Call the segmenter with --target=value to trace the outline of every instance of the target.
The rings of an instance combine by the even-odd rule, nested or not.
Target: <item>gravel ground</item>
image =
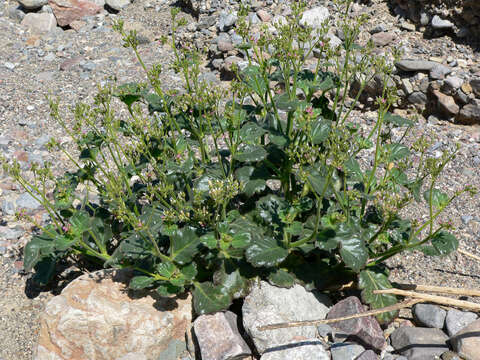
[[[85,31],[59,31],[40,39],[30,35],[17,23],[6,16],[6,2],[0,5],[0,151],[8,158],[16,158],[26,167],[31,161],[52,161],[56,173],[60,174],[66,169],[66,158],[58,153],[49,154],[44,145],[51,135],[68,146],[70,140],[56,123],[49,118],[48,103],[44,96],[50,94],[59,99],[62,106],[68,106],[80,101],[91,101],[97,84],[113,76],[121,83],[143,78],[139,66],[129,50],[123,48],[118,35],[111,30],[111,20],[116,17],[123,18],[129,26],[137,29],[149,41],[139,49],[146,63],[159,62],[165,65],[171,61],[171,52],[157,41],[169,28],[169,8],[158,0],[158,9],[144,6],[146,2],[138,0],[116,16],[97,17],[96,22],[104,24]],[[60,288],[39,290],[27,285],[28,277],[23,274],[20,250],[30,236],[30,229],[27,224],[16,222],[11,210],[21,194],[20,189],[4,174],[0,173],[0,203],[1,207],[0,230],[0,264],[0,360],[30,360],[38,329],[38,317],[46,302]],[[480,288],[480,263],[458,253],[444,258],[427,258],[416,251],[389,260],[392,280],[410,283]],[[459,156],[448,166],[440,182],[444,190],[451,193],[467,184],[480,187],[480,151],[480,126],[464,127],[432,119],[428,121],[421,118],[414,137],[420,132],[430,131],[438,137],[435,152],[459,142],[461,146]],[[452,221],[463,249],[480,256],[478,245],[480,237],[480,202],[478,194],[474,199],[461,198],[454,203],[444,218]],[[443,51],[446,56],[452,47],[451,39],[424,40],[420,33],[402,33],[405,41],[410,41],[426,51]],[[180,79],[164,65],[163,82],[168,86],[178,86]],[[384,22],[396,22],[384,4],[376,3],[377,12]],[[409,209],[410,215],[424,220],[425,209],[416,205]],[[352,114],[367,124],[375,113],[357,112]],[[23,197],[32,207],[31,213],[40,220],[45,215],[27,198]],[[469,47],[465,46],[462,51],[465,57],[478,58]],[[451,55],[458,56],[458,52],[452,50]]]

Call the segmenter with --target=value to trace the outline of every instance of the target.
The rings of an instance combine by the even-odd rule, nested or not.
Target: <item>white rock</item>
[[[21,23],[21,24],[29,29],[33,33],[38,34],[42,34],[47,33],[55,29],[57,24],[56,19],[54,15],[50,13],[29,13],[25,15],[25,16]]]
[[[33,10],[38,9],[47,4],[48,4],[48,0],[17,0],[17,1],[20,5],[26,9],[31,10]]]
[[[256,284],[252,289],[251,293],[246,297],[242,308],[244,328],[251,337],[259,353],[262,354],[267,350],[300,339],[308,339],[316,337],[316,331],[315,327],[303,327],[279,329],[268,331],[261,331],[257,329],[259,326],[275,323],[307,320],[324,319],[328,311],[330,300],[324,295],[307,291],[301,285],[296,285],[289,289],[276,287],[262,281],[260,284]]]
[[[319,6],[311,9],[304,12],[300,21],[301,26],[309,26],[315,29],[320,29],[324,21],[328,19],[330,15],[328,8],[323,6]]]
[[[105,4],[112,8],[113,9],[119,11],[121,10],[130,4],[130,0],[105,0]]]

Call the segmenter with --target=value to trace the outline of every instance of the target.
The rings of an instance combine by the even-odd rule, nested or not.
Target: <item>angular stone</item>
[[[432,61],[422,60],[402,60],[395,63],[395,66],[401,70],[409,72],[422,71],[430,71],[437,63]]]
[[[57,22],[53,14],[45,13],[27,13],[21,23],[21,24],[29,29],[32,33],[37,34],[42,34],[47,33],[55,29],[57,25]]]
[[[454,76],[447,76],[444,81],[444,84],[448,85],[450,88],[455,89],[455,90],[460,88],[463,85],[464,81],[464,80],[458,77]]]
[[[308,339],[315,338],[316,334],[316,327],[305,327],[278,329],[269,331],[261,331],[256,329],[261,326],[274,323],[320,319],[324,319],[326,315],[330,301],[325,295],[307,291],[304,287],[297,285],[289,289],[276,287],[262,281],[260,284],[255,284],[250,293],[245,299],[242,310],[243,318],[243,324],[246,331],[252,339],[259,353],[262,354],[268,349],[274,348],[280,345],[284,345],[298,339]]]
[[[467,104],[461,109],[459,114],[456,119],[459,124],[480,124],[480,106],[479,106],[475,104]]]
[[[429,74],[430,78],[434,80],[444,79],[446,75],[450,74],[452,69],[448,66],[440,64],[436,64],[430,71]]]
[[[17,0],[18,3],[24,8],[28,10],[33,10],[38,9],[47,4],[48,2],[48,0]]]
[[[390,44],[394,42],[397,37],[395,33],[391,32],[380,32],[373,35],[372,35],[371,39],[373,43],[377,46],[382,47]]]
[[[94,15],[100,12],[102,8],[91,1],[85,0],[49,0],[49,4],[51,7],[59,25],[60,26],[65,26],[76,20],[80,20],[82,17]]]
[[[453,23],[448,20],[441,19],[438,15],[435,15],[432,19],[431,24],[434,29],[448,29],[453,27],[454,25]]]
[[[472,312],[466,312],[455,309],[450,309],[447,313],[445,321],[445,326],[448,336],[453,336],[454,335],[474,321],[478,319],[478,315]]]
[[[386,342],[384,338],[382,329],[374,317],[370,316],[361,318],[341,321],[331,324],[332,327],[340,330],[348,335],[348,339],[360,343],[366,347],[376,350],[381,350],[386,346]],[[359,299],[354,296],[350,296],[334,305],[328,313],[327,319],[329,319],[357,314],[365,311],[363,306]]]
[[[438,329],[432,328],[425,328],[404,326],[397,329],[392,333],[390,337],[392,345],[397,352],[411,360],[419,360],[432,359],[436,356],[440,356],[444,352],[448,350],[447,342],[448,338],[447,335]]]
[[[454,98],[451,96],[446,95],[437,90],[433,90],[433,94],[434,96],[437,100],[438,110],[442,113],[448,117],[454,116],[458,114],[460,110],[460,108],[455,102]]]
[[[450,338],[450,342],[454,350],[462,357],[468,360],[480,360],[480,320],[476,320]]]
[[[471,80],[470,81],[470,85],[474,93],[478,96],[480,96],[480,79],[473,79]]]
[[[109,6],[111,8],[117,11],[119,11],[121,10],[130,4],[132,2],[129,0],[105,0],[105,4]]]
[[[447,312],[439,307],[435,305],[427,304],[418,304],[413,307],[412,311],[414,319],[417,325],[424,327],[435,328],[441,329],[444,327],[445,319]]]
[[[330,357],[319,340],[314,338],[293,342],[271,348],[261,356],[260,360],[309,360],[330,360]]]
[[[414,92],[408,97],[408,101],[413,104],[421,105],[425,105],[427,101],[427,98],[425,94],[421,92],[417,91],[418,92]]]
[[[471,86],[468,82],[466,82],[462,84],[461,89],[465,94],[469,95],[473,90]]]
[[[266,11],[262,9],[261,9],[257,11],[257,15],[263,22],[267,22],[271,20],[271,15]]]
[[[328,8],[323,6],[319,6],[308,10],[304,12],[300,21],[300,25],[305,26],[309,26],[315,29],[320,29],[325,20],[327,20],[330,16]]]
[[[236,65],[243,60],[240,58],[236,56],[230,56],[226,58],[225,58],[222,70],[227,71],[227,72],[232,71],[233,65]]]
[[[330,349],[332,360],[352,360],[357,358],[361,354],[366,350],[363,347],[357,344],[345,343],[333,343]]]
[[[244,357],[251,355],[251,351],[239,333],[237,326],[237,316],[233,313],[228,311],[226,312],[219,312],[209,315],[202,315],[196,319],[193,326],[198,343],[202,359],[221,360],[231,360]]]
[[[379,358],[379,356],[372,350],[366,350],[361,354],[354,360],[378,360]],[[396,359],[398,360],[398,358]]]
[[[17,208],[21,208],[29,210],[36,210],[40,208],[41,207],[41,203],[28,193],[24,193],[18,197],[16,201],[16,204]]]
[[[234,49],[233,44],[230,37],[231,36],[226,33],[220,33],[216,40],[217,44],[218,50],[222,52],[226,52],[230,51]]]
[[[217,26],[220,31],[226,31],[232,27],[236,22],[238,18],[237,13],[235,12],[230,13],[225,11],[222,11],[219,16],[218,24]]]
[[[178,354],[186,353],[185,332],[191,325],[191,297],[162,298],[155,291],[146,291],[142,293],[129,293],[127,284],[133,274],[126,270],[104,270],[80,276],[63,289],[62,293],[49,301],[41,318],[36,360],[58,359],[67,360],[92,359],[112,360],[123,359],[169,359],[165,355],[173,350]]]

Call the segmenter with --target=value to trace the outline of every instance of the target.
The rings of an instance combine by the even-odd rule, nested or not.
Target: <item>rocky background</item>
[[[166,87],[180,87],[181,79],[168,66],[172,59],[171,50],[158,41],[170,31],[170,9],[174,4],[181,7],[188,24],[180,30],[180,39],[205,51],[203,79],[226,87],[234,63],[241,67],[245,57],[234,47],[240,40],[235,31],[238,1],[190,0],[176,2],[169,0],[13,0],[0,2],[0,150],[7,159],[17,159],[25,170],[33,163],[52,162],[56,174],[61,175],[69,166],[64,154],[47,152],[46,145],[50,137],[56,137],[67,147],[73,143],[49,117],[47,95],[56,96],[65,109],[79,101],[92,101],[97,85],[116,77],[119,83],[144,79],[140,67],[129,50],[122,48],[119,36],[112,31],[112,21],[123,18],[127,29],[136,29],[141,43],[140,52],[147,64],[160,62],[163,68],[162,81]],[[479,7],[476,1],[375,1],[352,5],[351,16],[368,15],[370,19],[361,31],[361,43],[373,42],[377,54],[389,57],[389,49],[400,49],[403,54],[390,81],[400,88],[395,113],[418,118],[418,125],[411,137],[427,132],[437,137],[429,153],[439,157],[442,150],[460,144],[460,154],[447,168],[441,182],[442,190],[451,193],[467,184],[480,186],[480,55],[477,48]],[[58,297],[64,287],[81,274],[75,264],[65,263],[55,284],[49,288],[37,289],[23,271],[22,248],[31,235],[32,225],[16,220],[14,212],[24,209],[41,222],[48,220],[43,209],[4,173],[0,172],[0,352],[0,360],[31,359],[33,352],[38,352],[38,359],[50,358],[79,359],[77,348],[83,346],[86,359],[108,359],[103,351],[92,357],[92,348],[105,347],[115,339],[116,333],[103,333],[108,340],[96,344],[97,337],[89,335],[89,330],[98,325],[100,334],[104,323],[81,323],[82,319],[97,319],[109,313],[134,312],[141,308],[147,318],[152,316],[148,302],[118,306],[127,300],[119,294],[103,303],[104,314],[86,306],[80,311],[68,301],[76,286],[82,288],[84,279],[72,284]],[[355,334],[341,338],[335,335],[343,329],[319,328],[303,333],[290,332],[292,342],[298,334],[307,342],[301,349],[314,352],[316,356],[303,358],[365,359],[415,357],[400,350],[422,337],[442,354],[450,350],[460,351],[461,341],[446,342],[469,323],[479,326],[472,314],[428,307],[421,316],[420,308],[384,330],[366,319],[373,344],[358,341],[358,332],[367,326],[363,321],[349,326]],[[236,356],[262,355],[262,359],[291,359],[298,346],[287,346],[278,357],[268,347],[278,344],[251,332],[242,338],[250,323],[244,313],[254,314],[252,320],[263,311],[256,305],[278,296],[267,284],[251,296],[260,296],[261,302],[251,297],[242,310],[233,308],[233,313],[204,318],[194,324],[199,350],[215,349],[208,342],[222,337],[201,329],[211,329],[217,324],[221,332],[239,340],[233,354],[226,350],[224,360]],[[416,252],[393,258],[389,263],[392,279],[399,282],[480,288],[480,263],[459,253],[441,259],[427,258]],[[480,235],[479,196],[473,199],[456,201],[444,219],[452,222],[463,249],[476,253]],[[249,19],[253,26],[252,36],[258,36],[255,25],[273,25],[291,12],[288,0],[251,0]],[[335,26],[339,15],[335,4],[329,1],[311,0],[307,19],[330,19],[332,26],[329,36],[331,46],[342,44],[342,31]],[[366,130],[376,118],[373,103],[383,84],[377,78],[369,84],[365,95],[351,118]],[[130,341],[145,330],[143,320],[105,317],[105,321],[117,322],[120,334]],[[179,357],[186,345],[168,342],[148,351],[151,338],[143,338],[148,360],[158,351],[166,359]],[[171,310],[167,304],[167,314],[159,313],[148,330],[162,332]],[[293,311],[278,316],[281,321],[295,320],[298,293],[291,293]],[[362,310],[357,298],[350,298],[343,313],[348,314]],[[74,328],[86,328],[84,335],[75,337],[68,327],[58,325],[64,313],[62,325],[74,320]],[[142,359],[140,352],[123,355],[113,352],[112,359]],[[333,304],[326,301],[315,305],[326,317]],[[408,210],[419,219],[424,218],[425,209],[417,207]],[[59,355],[59,343],[72,353]],[[91,297],[104,294],[100,286]],[[374,341],[382,337],[388,340],[380,345]],[[272,302],[271,307],[280,315],[278,307]],[[307,293],[305,303],[313,306]],[[417,359],[429,358],[420,352]],[[178,338],[183,339],[187,325]],[[71,115],[64,111],[67,121]],[[215,357],[204,355],[204,360]],[[419,351],[427,347],[420,344]]]

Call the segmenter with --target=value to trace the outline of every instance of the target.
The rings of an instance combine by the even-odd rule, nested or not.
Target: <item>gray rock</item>
[[[1,209],[4,215],[5,214],[10,215],[14,215],[15,213],[15,205],[13,202],[5,200],[3,200],[1,204]]]
[[[382,330],[376,319],[373,316],[341,321],[331,324],[332,327],[341,331],[348,335],[348,338],[358,343],[359,342],[366,347],[376,350],[382,350],[386,345]],[[354,296],[350,296],[334,305],[328,314],[327,318],[329,319],[352,315],[364,312],[365,311],[362,304],[358,298]]]
[[[422,26],[426,26],[430,22],[430,18],[429,15],[424,12],[421,12],[420,17],[420,22]]]
[[[435,328],[441,329],[444,327],[445,319],[447,312],[439,307],[435,305],[427,304],[417,304],[413,307],[412,311],[414,319],[417,325],[424,327]]]
[[[447,20],[442,19],[437,15],[435,15],[432,19],[431,24],[434,29],[448,29],[453,27],[454,25],[453,23]]]
[[[18,226],[14,227],[16,228],[0,227],[0,238],[2,238],[6,240],[16,240],[20,238],[25,232],[26,231],[22,228]]]
[[[321,29],[323,22],[327,20],[330,16],[328,8],[323,6],[319,6],[311,9],[304,12],[300,21],[301,26],[309,26],[315,29]]]
[[[220,31],[226,31],[233,26],[236,22],[238,18],[237,13],[235,12],[231,12],[231,13],[224,11],[222,11],[219,16],[219,18],[217,26]]]
[[[207,83],[208,84],[214,84],[218,82],[218,80],[215,74],[216,73],[214,73],[210,71],[206,71],[208,72],[204,72],[199,75],[199,80]]]
[[[81,61],[79,64],[80,68],[84,71],[90,72],[95,70],[96,68],[96,64],[90,61]]]
[[[43,5],[39,11],[39,13],[52,13],[53,15],[53,9],[48,5],[44,5],[44,7]]]
[[[48,4],[48,0],[17,0],[18,3],[23,7],[28,10],[34,10],[38,9],[47,4]]]
[[[254,13],[250,13],[248,17],[248,20],[251,25],[256,25],[262,22],[260,18]]]
[[[13,20],[19,22],[20,22],[24,19],[25,15],[26,15],[21,6],[9,6],[7,12],[8,10],[8,17]]]
[[[464,225],[468,225],[468,224],[472,219],[473,221],[473,216],[467,215],[462,215],[461,218],[461,220]],[[454,334],[449,334],[450,336]]]
[[[223,52],[227,52],[232,50],[234,49],[233,44],[230,37],[231,36],[226,33],[222,32],[223,33],[220,33],[216,40],[217,46],[219,51]]]
[[[13,71],[15,69],[16,65],[14,63],[8,62],[6,62],[2,65],[9,70]]]
[[[456,119],[458,123],[463,124],[480,124],[480,106],[479,106],[475,104],[467,104],[461,109],[459,114]]]
[[[432,61],[420,60],[402,60],[395,63],[395,66],[401,70],[409,72],[424,71],[430,71],[437,63]]]
[[[408,100],[410,103],[420,105],[425,105],[427,101],[427,98],[425,94],[421,92],[417,91],[418,92],[413,92],[413,93],[409,95]]]
[[[353,360],[357,358],[361,354],[366,350],[363,347],[357,344],[345,343],[333,343],[330,349],[332,360]]]
[[[371,35],[378,33],[387,31],[387,29],[386,25],[382,24],[380,24],[374,27],[374,28],[370,30],[370,34],[373,34]]]
[[[463,79],[460,78],[455,76],[447,76],[444,81],[444,84],[448,85],[450,88],[455,89],[455,90],[460,88],[464,82]]]
[[[35,210],[40,208],[41,207],[41,203],[28,193],[23,193],[17,198],[16,203],[17,208],[23,208],[31,210]]]
[[[440,356],[444,352],[448,350],[447,341],[449,337],[439,329],[429,328],[411,327],[405,326],[397,329],[392,333],[390,337],[392,345],[397,352],[411,360],[420,360],[431,359],[436,356]]]
[[[325,337],[330,336],[333,332],[333,330],[331,326],[327,324],[321,324],[317,326],[317,330],[320,337]]]
[[[453,336],[450,340],[453,350],[459,354],[463,358],[470,360],[480,360],[480,355],[479,351],[480,347],[480,320],[476,320],[471,323]]]
[[[478,315],[472,312],[466,312],[454,309],[450,309],[447,313],[445,321],[445,326],[448,336],[453,336],[454,335],[474,321],[478,319]]]
[[[330,357],[319,340],[314,338],[293,342],[292,342],[274,347],[268,350],[261,356],[260,360],[326,360],[330,360]]]
[[[202,315],[195,320],[193,326],[198,343],[202,359],[221,360],[232,360],[249,356],[251,352],[248,346],[243,339],[240,334],[237,327],[237,316],[229,311],[224,312],[218,312],[214,314]]]
[[[476,78],[478,79],[474,79],[470,80],[470,86],[471,86],[474,93],[478,96],[480,96],[480,79]]]
[[[259,284],[255,284],[250,293],[245,299],[242,309],[243,319],[243,324],[246,331],[252,339],[259,353],[262,354],[268,349],[289,343],[296,338],[300,337],[307,338],[315,338],[316,334],[316,327],[305,327],[278,329],[270,331],[260,331],[256,329],[260,326],[273,323],[319,319],[324,319],[328,311],[330,300],[324,295],[308,291],[300,285],[296,285],[289,289],[275,287],[263,281]]]
[[[451,68],[448,66],[440,64],[437,64],[431,69],[429,75],[431,79],[435,80],[444,79],[446,75],[450,74],[451,72]]]
[[[122,10],[124,8],[130,4],[130,0],[105,0],[105,4],[115,10],[118,11]]]
[[[394,42],[394,41],[397,37],[395,33],[391,32],[379,32],[371,36],[372,41],[376,46],[381,47],[388,45]]]
[[[366,350],[361,354],[354,360],[378,360],[379,358],[379,356],[372,350]]]
[[[460,110],[460,108],[455,102],[454,98],[451,96],[446,95],[437,90],[433,90],[432,94],[437,101],[437,105],[438,111],[444,115],[449,118],[449,117],[454,116],[458,114]]]
[[[32,32],[36,34],[41,34],[48,33],[55,29],[57,24],[56,19],[54,15],[50,13],[27,13],[20,24],[26,27]]]

